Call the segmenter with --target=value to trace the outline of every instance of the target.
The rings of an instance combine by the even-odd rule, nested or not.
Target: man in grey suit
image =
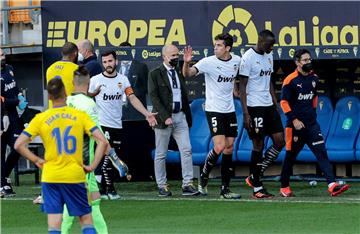
[[[184,78],[177,67],[179,55],[179,51],[177,47],[173,45],[165,45],[162,50],[163,64],[151,71],[149,75],[148,84],[148,90],[153,106],[153,112],[158,113],[156,117],[158,123],[155,127],[155,138],[156,148],[154,164],[156,181],[159,189],[159,196],[165,197],[173,195],[172,194],[167,183],[166,172],[166,159],[169,141],[172,134],[177,143],[181,157],[182,175],[183,179],[182,184],[182,195],[187,196],[192,196],[199,195],[192,182],[193,174],[193,169],[192,154],[189,133],[189,129],[192,123],[190,107],[188,103],[187,91],[185,87],[185,83]]]

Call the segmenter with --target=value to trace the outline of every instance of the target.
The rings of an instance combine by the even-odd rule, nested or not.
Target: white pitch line
[[[325,201],[321,200],[307,200],[309,201],[301,200],[296,200],[284,199],[280,200],[276,199],[263,199],[261,200],[244,198],[240,199],[232,200],[212,198],[207,198],[209,199],[203,198],[175,198],[177,197],[169,198],[157,198],[131,196],[127,197],[123,197],[118,201],[191,201],[210,202],[214,201],[215,202],[239,202],[274,203],[311,203],[326,204],[360,204],[360,198],[342,198],[342,200],[332,200],[334,201],[328,200]],[[3,198],[2,201],[31,201],[35,198]]]

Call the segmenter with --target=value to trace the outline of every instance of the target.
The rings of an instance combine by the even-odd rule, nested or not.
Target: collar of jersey
[[[226,60],[218,58],[217,59],[224,62],[230,61],[232,59],[232,55],[230,53],[230,58]]]
[[[102,72],[102,75],[107,78],[113,78],[117,77],[118,74],[116,72],[115,76],[108,76],[103,73],[105,72]]]

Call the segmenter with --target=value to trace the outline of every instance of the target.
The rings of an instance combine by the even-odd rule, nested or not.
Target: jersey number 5
[[[72,126],[67,126],[64,131],[63,134],[61,133],[60,128],[54,128],[52,132],[52,136],[56,138],[57,150],[57,151],[60,156],[63,152],[63,151],[67,154],[74,154],[76,151],[76,137],[69,134],[71,130]]]

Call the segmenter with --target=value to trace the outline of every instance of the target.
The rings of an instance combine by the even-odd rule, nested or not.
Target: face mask
[[[313,68],[312,63],[306,63],[308,64],[304,64],[302,67],[302,70],[307,73],[311,71]]]
[[[169,63],[172,67],[176,67],[178,65],[179,59],[180,58],[172,58],[174,59],[170,59]]]
[[[78,62],[82,62],[84,60],[84,56],[80,53],[78,53],[78,60],[77,58]]]

